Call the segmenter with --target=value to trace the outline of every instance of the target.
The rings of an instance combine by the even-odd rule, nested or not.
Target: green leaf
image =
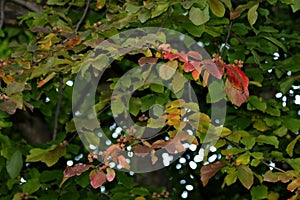
[[[280,86],[280,91],[284,94],[291,88],[295,80],[293,78],[287,77],[289,78],[284,79],[282,83],[281,81],[279,88]]]
[[[250,155],[251,155],[249,151],[246,152],[237,157],[236,161],[235,161],[237,165],[241,165],[239,164],[245,165],[249,164],[250,160]]]
[[[209,12],[209,8],[207,5],[202,11],[200,8],[192,7],[189,12],[189,18],[193,24],[195,24],[197,26],[201,25],[205,23],[210,20]]]
[[[287,118],[283,118],[283,120],[285,127],[289,129],[290,131],[295,132],[299,131],[300,127],[300,120],[298,119],[297,119],[286,117]]]
[[[48,149],[46,149],[34,148],[30,150],[30,156],[29,154],[26,158],[26,162],[39,162],[39,161],[43,162],[49,167],[54,166],[52,165],[56,164],[60,157],[64,156],[66,153],[66,147],[64,146],[58,145],[54,145]]]
[[[66,3],[70,1],[67,0],[48,0],[47,3],[49,5],[57,5],[62,6],[66,4]]]
[[[254,180],[253,172],[252,171],[248,166],[244,165],[241,165],[237,167],[237,175],[239,179],[243,186],[249,190],[253,184]]]
[[[298,12],[296,11],[300,10],[300,0],[294,0],[294,4],[291,5],[291,6],[293,13]]]
[[[175,73],[175,74],[172,80],[172,88],[174,93],[176,94],[184,88],[184,85],[187,81],[187,79],[179,73]]]
[[[276,45],[284,50],[284,52],[288,53],[287,52],[287,49],[283,44],[282,42],[272,37],[264,36],[264,38],[270,41]]]
[[[147,9],[146,9],[141,12],[140,13],[138,16],[138,20],[139,19],[141,23],[145,23],[151,16],[151,11]]]
[[[142,103],[140,98],[138,98],[132,97],[129,102],[129,110],[132,115],[137,116],[141,108]]]
[[[120,171],[116,171],[117,174],[116,178],[117,176],[118,181],[120,181],[125,187],[129,189],[133,188],[133,186],[134,182],[133,177],[128,176],[127,173]]]
[[[229,186],[236,182],[238,176],[237,175],[237,171],[234,171],[234,172],[227,175],[226,176],[224,179],[225,182],[227,186]]]
[[[165,126],[165,121],[164,121],[157,119],[156,119],[151,118],[148,120],[147,127],[154,128],[161,128]]]
[[[289,156],[292,157],[293,157],[293,153],[294,147],[297,142],[300,142],[298,140],[300,139],[300,135],[299,135],[291,142],[290,142],[286,148],[286,150]]]
[[[128,3],[127,2],[125,10],[128,12],[133,13],[137,13],[141,8],[141,6],[138,6]]]
[[[226,97],[226,95],[224,87],[224,83],[221,81],[214,80],[210,85],[209,83],[208,89],[209,87],[209,92],[206,98],[208,104],[209,103],[214,103],[218,102]]]
[[[16,151],[12,156],[7,162],[6,165],[6,169],[11,179],[13,179],[17,177],[19,175],[21,170],[23,166],[23,162],[22,155],[20,151]]]
[[[27,193],[31,194],[37,191],[38,191],[41,186],[41,185],[38,178],[34,178],[27,181],[27,182],[22,185],[23,192],[27,192]]]
[[[143,187],[137,187],[132,189],[131,188],[130,193],[136,195],[145,196],[150,195],[150,193],[148,189]]]
[[[171,79],[171,78],[175,73],[178,66],[178,61],[176,60],[172,61],[168,61],[168,62],[164,64],[159,66],[159,75],[163,80],[167,80]]]
[[[266,102],[263,101],[263,99],[259,98],[256,96],[251,96],[248,98],[248,102],[254,107],[259,110],[263,112],[265,112],[266,108],[267,110],[267,106]]]
[[[255,144],[255,142],[256,142],[254,137],[252,136],[244,136],[246,137],[242,137],[241,142],[243,144],[248,148],[246,149],[252,149]]]
[[[122,113],[127,109],[128,109],[126,104],[125,106],[120,96],[119,98],[117,98],[111,101],[111,108],[112,112],[114,115],[118,115]]]
[[[13,82],[9,84],[8,83],[6,90],[5,90],[7,95],[9,95],[9,96],[15,93],[19,93],[23,91],[25,86],[25,83]]]
[[[160,15],[168,10],[170,3],[171,2],[161,2],[157,3],[157,4],[155,8],[151,13],[151,18],[154,18]]]
[[[252,199],[256,200],[260,199],[264,199],[268,197],[268,187],[264,185],[259,185],[261,186],[256,186],[252,188],[250,192],[252,197]]]
[[[256,3],[256,4],[252,6],[249,10],[247,15],[248,19],[248,21],[251,27],[253,27],[253,26],[255,23],[258,17],[257,9],[259,5],[259,3]]]
[[[220,0],[209,0],[208,2],[211,10],[215,16],[216,15],[218,17],[223,17],[225,13],[225,8],[223,4]]]
[[[274,148],[278,148],[279,142],[277,137],[275,136],[268,136],[264,135],[260,135],[256,138],[256,142],[261,143],[273,145],[276,147]]]
[[[274,131],[273,133],[278,136],[281,137],[285,136],[287,134],[287,130],[288,131],[286,127],[282,126],[281,127],[275,130]]]

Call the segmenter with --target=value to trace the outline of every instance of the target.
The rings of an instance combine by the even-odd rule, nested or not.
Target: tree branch
[[[4,14],[5,4],[5,0],[0,0],[0,28],[1,30],[4,23],[5,13]]]
[[[56,108],[54,123],[54,129],[53,131],[52,140],[55,141],[57,135],[58,123],[58,119],[61,106],[63,94],[63,78],[61,75],[59,85],[59,97],[58,102]]]
[[[281,172],[285,173],[286,171],[283,170],[277,167],[271,165],[267,163],[263,160],[261,160],[262,163],[267,166],[271,168],[273,168]]]
[[[76,23],[75,32],[76,34],[81,24],[86,16],[87,13],[89,8],[90,2],[90,0],[87,0],[85,9],[83,14],[82,14],[81,18],[77,24]]]
[[[36,12],[41,12],[41,7],[37,4],[33,2],[26,1],[20,0],[11,0],[11,2],[13,2],[22,6],[26,8],[31,11]]]
[[[234,22],[231,21],[228,27],[227,31],[227,35],[225,40],[224,47],[223,45],[220,49],[220,52],[219,54],[221,57],[224,51],[224,49],[227,45],[228,47],[228,41],[230,37],[231,30],[232,24]]]

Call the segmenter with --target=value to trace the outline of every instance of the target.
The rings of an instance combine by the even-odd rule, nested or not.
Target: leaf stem
[[[58,123],[58,119],[61,106],[63,94],[63,78],[61,75],[59,83],[59,97],[56,108],[54,123],[54,128],[52,138],[53,141],[55,141],[57,135]]]
[[[90,0],[87,0],[86,5],[84,12],[81,17],[81,18],[76,25],[75,29],[75,33],[77,33],[80,26],[87,14],[89,8],[90,2]]]

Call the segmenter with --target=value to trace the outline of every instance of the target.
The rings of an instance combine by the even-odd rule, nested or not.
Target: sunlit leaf
[[[252,170],[247,166],[245,165],[241,165],[237,167],[237,175],[239,179],[243,186],[249,190],[253,184],[254,180],[253,174]]]

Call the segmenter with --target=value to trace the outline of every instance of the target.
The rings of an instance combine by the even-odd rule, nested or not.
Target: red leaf
[[[201,180],[203,184],[203,186],[206,186],[210,178],[211,178],[226,164],[220,161],[217,161],[217,162],[206,165],[205,165],[201,168],[200,173]]]
[[[179,56],[176,54],[171,53],[171,51],[169,50],[167,50],[164,55],[163,58],[166,59],[170,60],[171,61],[177,59]]]
[[[98,188],[99,187],[105,183],[106,181],[106,175],[102,170],[96,169],[92,171],[91,172],[89,176],[90,178],[90,183],[94,189]]]
[[[88,170],[92,167],[94,167],[94,165],[80,164],[78,165],[76,165],[72,167],[71,166],[67,166],[65,170],[64,171],[64,177],[71,177],[77,175],[77,176]]]
[[[228,64],[226,65],[225,65],[227,77],[230,82],[231,82],[232,86],[239,90],[248,90],[249,79],[248,78],[240,68],[240,67]]]
[[[128,170],[130,170],[130,166],[126,160],[126,159],[123,155],[119,155],[121,156],[118,156],[118,161],[120,165],[124,168]]]
[[[232,86],[231,82],[227,79],[225,83],[225,87],[226,93],[230,101],[235,105],[239,106],[246,101],[249,96],[249,92],[247,87],[246,89],[248,90],[242,90],[236,89],[236,88]]]
[[[209,73],[210,74],[219,79],[221,79],[223,75],[224,71],[224,69],[220,67],[219,67],[211,60],[206,60],[202,61],[202,63],[203,67],[204,65],[203,70],[207,70]]]
[[[158,58],[147,57],[143,57],[139,59],[138,62],[140,66],[144,66],[146,64],[156,64],[158,59]]]
[[[184,71],[187,72],[191,72],[195,70],[195,66],[191,63],[190,62],[186,62],[185,64],[184,62]]]
[[[116,175],[115,171],[113,170],[115,169],[107,168],[106,169],[106,173],[107,171],[106,177],[107,181],[111,182],[112,181],[113,181]]]
[[[188,56],[196,60],[201,61],[202,60],[202,56],[199,52],[195,51],[189,51],[187,54]]]

